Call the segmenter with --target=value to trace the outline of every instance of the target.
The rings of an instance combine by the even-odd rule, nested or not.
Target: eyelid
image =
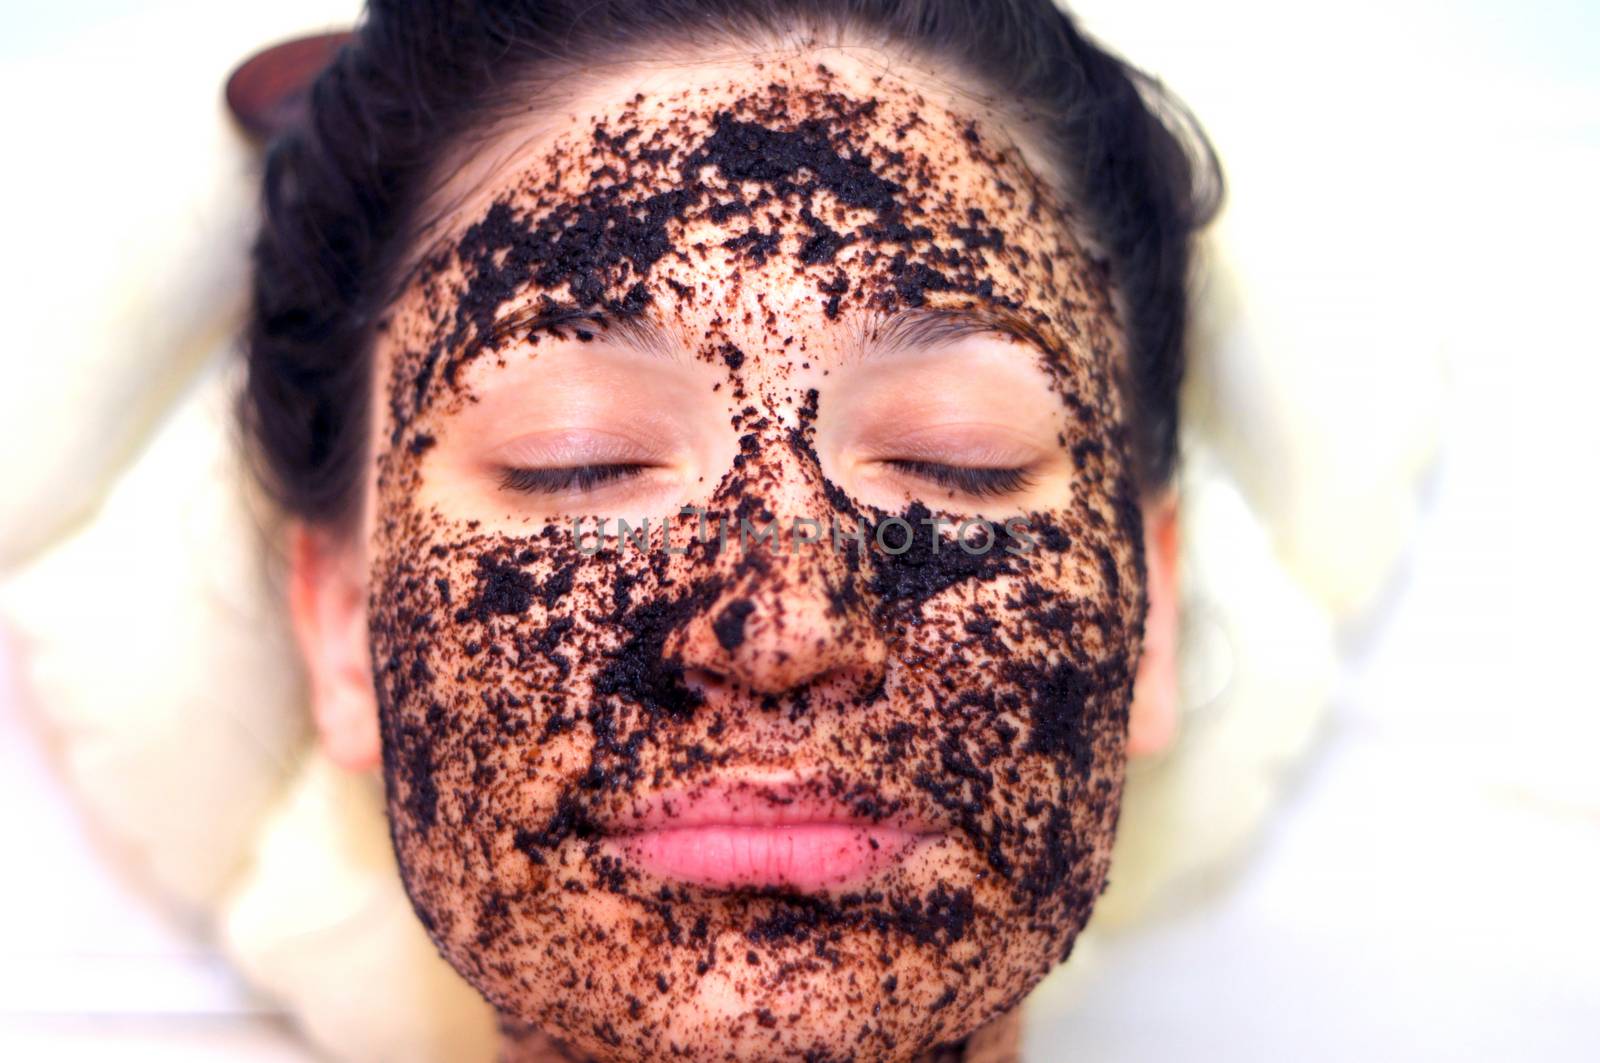
[[[628,436],[599,429],[571,429],[544,432],[515,439],[495,449],[486,458],[491,464],[504,468],[555,468],[594,465],[635,464],[645,465],[659,463],[662,457],[655,448]]]
[[[905,464],[912,463],[966,469],[1016,469],[1035,465],[1043,458],[1037,449],[1011,445],[1001,446],[989,445],[970,447],[931,444],[926,446],[907,445],[881,448],[876,452],[863,455],[867,460],[891,464]]]
[[[1017,467],[1036,463],[1046,455],[1037,440],[1012,428],[985,423],[960,422],[921,427],[911,432],[866,440],[861,455],[869,460],[884,461],[917,461],[960,467]]]

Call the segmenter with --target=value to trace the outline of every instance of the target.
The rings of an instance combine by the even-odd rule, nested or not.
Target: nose
[[[785,566],[781,573],[775,565],[737,584],[686,625],[676,655],[686,670],[704,682],[734,682],[761,694],[779,694],[827,681],[845,683],[862,691],[876,687],[883,677],[888,648],[858,598],[821,570],[823,566]]]
[[[737,526],[729,530],[727,545],[718,556],[724,588],[708,607],[687,622],[666,649],[681,665],[692,683],[735,683],[760,694],[778,694],[828,682],[865,692],[882,684],[888,653],[887,643],[872,615],[865,589],[865,551],[862,540],[848,534],[857,529],[856,518],[833,509],[819,468],[794,456],[787,446],[779,446],[777,464],[787,466],[758,476],[778,530],[774,539],[747,542]]]

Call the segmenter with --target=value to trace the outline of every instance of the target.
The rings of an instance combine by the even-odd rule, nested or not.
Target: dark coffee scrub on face
[[[510,1054],[613,1060],[998,1058],[982,1030],[1008,1013],[1071,948],[1107,880],[1146,605],[1141,497],[1166,459],[1149,455],[1140,363],[1153,288],[1119,283],[1127,234],[1085,219],[1073,178],[1012,117],[924,72],[786,39],[784,46],[700,63],[597,76],[474,139],[412,208],[432,223],[410,227],[366,328],[365,500],[352,520],[368,576],[367,618],[391,835],[414,910],[445,958],[498,1009]]]
[[[712,1057],[729,1038],[766,1043],[771,1054],[824,1054],[844,1038],[857,1058],[904,1056],[952,1040],[1011,1005],[1068,951],[1103,884],[1122,774],[1123,738],[1143,609],[1139,514],[1116,390],[1116,325],[1102,277],[1047,188],[964,116],[940,111],[897,79],[875,78],[869,96],[843,89],[826,65],[773,64],[770,83],[740,96],[695,88],[604,109],[500,190],[479,217],[425,261],[386,325],[388,419],[381,433],[370,618],[394,836],[408,890],[440,949],[502,1010],[588,1051],[630,1058]],[[671,504],[698,506],[713,527],[760,515],[781,529],[796,516],[858,532],[860,543],[729,542],[680,533],[682,554],[615,543],[586,557],[564,523],[452,513],[429,492],[435,461],[500,367],[627,327],[655,329],[701,365],[738,450],[721,480]],[[996,525],[914,501],[896,512],[861,502],[829,476],[815,443],[830,383],[800,368],[840,360],[820,336],[870,332],[909,310],[921,321],[1000,334],[1055,392],[1061,412],[1057,446],[1083,463],[1059,505],[1025,513],[1031,550],[1006,550]],[[717,802],[837,805],[847,843],[882,854],[840,885],[783,878],[750,888],[673,880],[632,856],[629,837],[711,789]],[[698,1043],[668,1042],[664,1017],[711,999],[724,1010]],[[813,633],[800,651],[762,633],[787,626]],[[790,651],[795,662],[739,660]]]

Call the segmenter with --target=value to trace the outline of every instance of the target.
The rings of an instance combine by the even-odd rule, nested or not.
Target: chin
[[[514,934],[523,945],[494,965],[482,965],[460,948],[446,953],[507,1019],[533,1027],[578,1053],[601,1060],[911,1060],[943,1045],[955,1044],[1016,1005],[1064,951],[1055,934],[1009,925],[982,910],[954,937],[936,932],[907,936],[904,900],[960,881],[984,889],[934,851],[925,859],[849,891],[813,895],[659,888],[674,899],[665,940],[658,932],[663,910],[643,891],[627,899],[595,890],[570,904],[559,925],[533,910],[518,915]],[[857,911],[860,916],[841,923],[840,911]],[[561,928],[588,928],[569,937]]]
[[[1007,1001],[976,985],[951,1002],[946,989],[899,990],[895,976],[857,968],[819,969],[814,949],[800,945],[776,963],[770,954],[761,961],[761,967],[790,966],[789,972],[772,971],[754,985],[750,973],[733,967],[680,981],[664,994],[649,986],[642,999],[633,994],[575,990],[553,1009],[547,996],[532,1002],[531,1015],[516,1015],[571,1048],[596,1059],[638,1061],[673,1059],[748,1061],[828,1060],[893,1061],[916,1059],[937,1046],[956,1043],[1007,1008]]]

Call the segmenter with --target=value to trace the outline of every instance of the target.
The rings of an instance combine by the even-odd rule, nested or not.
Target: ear
[[[370,770],[381,762],[376,692],[371,672],[366,608],[367,594],[365,570],[355,548],[322,531],[297,523],[290,532],[291,567],[289,593],[292,623],[309,676],[312,711],[323,748],[333,762],[350,771]]]
[[[1164,752],[1174,739],[1179,721],[1177,651],[1179,608],[1179,542],[1176,496],[1169,492],[1145,502],[1143,515],[1147,577],[1147,607],[1142,654],[1138,668],[1130,714],[1128,748],[1129,756],[1148,756]]]

